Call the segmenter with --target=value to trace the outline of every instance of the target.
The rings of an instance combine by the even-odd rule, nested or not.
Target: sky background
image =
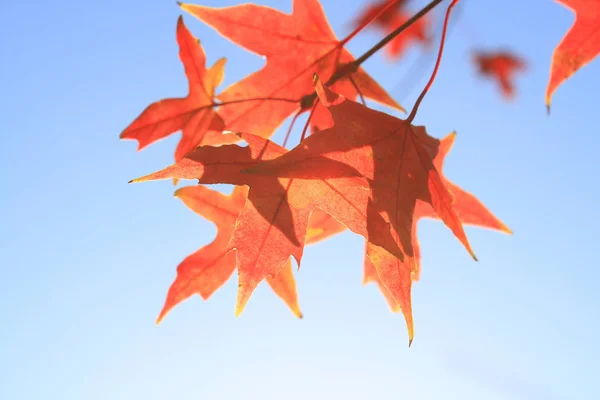
[[[36,2],[1,1],[0,8],[0,174],[3,187],[0,202],[0,394],[1,400],[262,399],[520,399],[539,400],[599,398],[600,345],[597,240],[600,233],[598,199],[598,93],[600,89],[600,60],[584,68],[555,92],[552,115],[546,116],[544,96],[552,51],[573,21],[573,13],[551,0],[489,2],[465,0],[450,36],[438,77],[415,119],[437,138],[456,130],[459,135],[443,169],[446,177],[475,194],[516,233],[512,236],[470,227],[466,229],[480,263],[473,262],[460,244],[440,222],[427,220],[419,224],[423,271],[421,281],[412,287],[416,338],[409,350],[404,318],[391,313],[374,285],[361,286],[363,239],[347,232],[305,249],[301,270],[296,274],[304,320],[297,320],[264,283],[258,288],[241,317],[234,317],[236,276],[206,303],[197,295],[175,308],[158,327],[154,323],[180,260],[214,238],[215,228],[174,198],[170,180],[128,186],[127,181],[171,164],[179,133],[136,154],[136,142],[119,140],[119,134],[151,101],[185,95],[187,86],[175,39],[176,19],[182,13],[173,1],[110,0],[94,2],[40,0]],[[390,63],[380,53],[363,65],[404,106],[410,109],[434,64],[415,48],[400,63]],[[512,50],[529,60],[529,70],[517,79],[518,98],[505,102],[494,83],[477,77],[469,55],[472,48]],[[231,44],[190,15],[183,15],[188,28],[203,42],[209,66],[220,57],[228,57],[222,89],[263,65],[263,59]],[[368,2],[325,0],[322,5],[339,38],[351,31],[348,23]],[[356,57],[368,49],[382,35],[370,29],[347,45]],[[260,0],[265,4],[290,13],[292,0]],[[221,6],[239,4],[239,0],[205,0],[204,5]],[[290,143],[299,139],[299,124]],[[441,7],[434,18],[441,24]]]

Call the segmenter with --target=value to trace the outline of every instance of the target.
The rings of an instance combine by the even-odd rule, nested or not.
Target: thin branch
[[[384,46],[409,27],[423,17],[444,0],[433,0],[422,9],[418,12],[412,17],[399,27],[389,34],[379,42],[360,57],[351,63],[356,65],[356,69],[359,66]]]

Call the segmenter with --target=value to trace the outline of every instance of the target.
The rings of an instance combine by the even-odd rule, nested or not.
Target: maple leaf
[[[461,222],[453,206],[454,198],[437,169],[435,162],[440,142],[427,134],[424,127],[411,125],[407,122],[348,100],[328,89],[316,77],[316,89],[321,102],[328,106],[335,123],[334,127],[314,134],[286,153],[274,159],[258,164],[249,171],[258,175],[275,175],[279,177],[293,177],[302,171],[307,179],[311,177],[310,172],[317,178],[321,174],[315,162],[324,158],[351,166],[368,179],[375,206],[391,224],[398,245],[403,251],[404,257],[395,257],[382,248],[367,244],[367,255],[373,263],[382,282],[402,308],[409,328],[409,336],[412,341],[413,326],[410,308],[410,274],[417,270],[413,240],[414,219],[418,200],[429,204],[440,219],[450,228],[474,259],[476,259],[468,241]]]
[[[600,52],[600,0],[555,0],[571,10],[575,13],[575,19],[574,23],[553,52],[549,79],[546,91],[545,101],[549,111],[552,96],[556,89],[561,84],[581,68],[593,60]]]
[[[449,181],[442,175],[443,182],[455,198],[453,206],[460,220],[465,224],[495,230],[506,233],[512,233],[510,229],[500,220],[491,213],[475,196]],[[417,223],[422,218],[440,219],[429,204],[421,200],[417,200],[414,213],[412,229],[412,235],[413,257],[415,265],[413,270],[406,275],[407,291],[408,298],[400,303],[410,306],[410,280],[415,281],[419,279],[421,269],[419,243],[417,237]],[[386,300],[392,312],[398,312],[403,310],[398,303],[379,278],[374,264],[365,253],[363,279],[363,284],[375,282]],[[326,213],[322,218],[314,222],[315,230],[319,230],[318,239],[323,240],[342,231],[346,228]],[[434,160],[434,165],[441,172],[445,158],[451,149],[456,137],[456,133],[451,133],[440,141],[438,152]],[[412,320],[410,307],[406,308],[407,320]],[[396,259],[392,257],[384,262],[391,263]]]
[[[372,23],[387,35],[406,22],[412,16],[403,9],[407,0],[388,0],[381,2],[369,5],[359,16],[355,21],[355,26],[361,26],[378,14],[380,14]],[[407,29],[390,41],[385,47],[386,55],[391,59],[399,59],[412,42],[421,43],[428,46],[432,40],[429,34],[429,19],[422,17],[409,26]],[[337,91],[333,86],[331,89],[343,95],[345,94]],[[380,11],[389,6],[384,12]]]
[[[285,154],[285,149],[268,140],[252,134],[240,133],[240,137],[249,144],[247,148],[236,145],[210,146],[200,146],[176,163],[162,170],[134,180],[133,182],[173,178],[184,179],[195,179],[204,184],[225,183],[250,186],[248,200],[238,218],[229,245],[230,250],[237,250],[237,260],[239,284],[236,314],[241,313],[254,289],[266,276],[276,276],[291,255],[300,266],[307,229],[307,222],[312,211],[317,208],[333,216],[352,231],[361,235],[377,246],[382,246],[401,259],[403,255],[392,237],[389,224],[378,213],[370,200],[367,181],[347,164],[325,158],[314,158],[307,167],[319,169],[320,179],[303,179],[305,174],[311,175],[315,172],[298,170],[293,178],[283,178],[245,173],[265,161]]]
[[[199,41],[188,30],[180,16],[177,22],[176,36],[179,47],[179,53],[189,84],[189,94],[184,98],[172,98],[160,100],[149,105],[120,135],[121,139],[133,139],[138,141],[138,151],[155,142],[177,131],[182,130],[182,136],[175,152],[175,159],[178,160],[201,143],[212,144],[227,143],[220,133],[224,128],[224,124],[221,118],[213,109],[213,99],[216,87],[221,83],[224,73],[225,58],[221,58],[209,69],[205,69],[205,55]]]
[[[327,20],[319,0],[294,0],[292,15],[268,7],[250,4],[219,8],[179,3],[181,8],[215,29],[223,36],[242,47],[266,58],[266,65],[260,70],[231,85],[217,97],[224,103],[253,98],[266,100],[241,102],[220,107],[219,112],[229,130],[252,133],[264,137],[269,137],[281,123],[301,106],[303,110],[308,110],[310,105],[300,104],[301,100],[315,92],[310,79],[315,72],[328,80],[340,65],[351,62],[355,59],[343,46],[344,42],[337,39]],[[352,75],[336,82],[332,87],[349,98],[356,99],[358,89],[365,97],[403,111],[402,107],[362,69],[358,68]],[[311,125],[321,129],[330,127],[332,122],[329,114],[322,105],[317,105],[311,120]]]
[[[488,53],[476,51],[473,58],[478,68],[479,74],[496,79],[505,98],[509,99],[513,97],[515,93],[513,82],[515,72],[525,71],[526,67],[526,63],[521,59],[509,52],[496,52]]]
[[[395,297],[385,286],[377,273],[377,269],[369,257],[365,256],[364,267],[363,284],[375,282],[385,298],[390,308],[394,312],[402,311],[409,326],[409,332],[412,332],[412,315],[410,297],[411,282],[419,279],[421,269],[419,243],[417,237],[417,223],[420,218],[438,218],[431,205],[418,199],[414,212],[412,231],[412,242],[414,266],[412,270],[402,269],[401,283],[396,286],[403,288],[400,293],[404,296],[399,302]],[[453,207],[462,223],[474,226],[491,229],[509,234],[513,232],[500,220],[491,213],[475,196],[459,187],[442,176],[445,185],[454,197]],[[454,142],[456,135],[452,133],[440,141],[438,152],[434,162],[435,167],[441,172],[444,161]],[[382,253],[378,261],[387,265],[392,265],[396,262],[394,258]]]
[[[387,0],[380,2],[370,3],[360,14],[354,21],[354,26],[362,26],[368,24],[370,20],[372,23],[384,26],[393,19],[397,11],[402,11],[406,5],[407,0]]]
[[[229,250],[228,245],[238,217],[244,206],[247,196],[248,189],[244,186],[236,187],[231,195],[225,195],[201,185],[184,187],[175,192],[175,196],[182,200],[188,207],[203,217],[213,222],[217,227],[217,235],[212,242],[186,257],[178,266],[176,278],[170,287],[163,308],[160,313],[156,323],[161,321],[171,309],[194,294],[199,294],[205,301],[230,278],[236,268],[236,253]],[[281,298],[297,317],[303,318],[298,302],[296,287],[291,264],[289,260],[282,270],[274,277],[268,277],[267,281],[275,293]]]

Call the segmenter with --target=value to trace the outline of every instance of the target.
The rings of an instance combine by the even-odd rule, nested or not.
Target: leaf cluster
[[[394,0],[373,4],[354,21],[355,30],[341,41],[336,37],[318,0],[294,0],[291,14],[255,4],[218,8],[180,3],[181,8],[241,47],[267,58],[266,65],[216,94],[224,76],[225,58],[207,68],[204,50],[179,17],[175,36],[189,85],[187,97],[160,100],[149,105],[121,134],[121,138],[138,140],[138,150],[175,132],[182,132],[172,165],[131,182],[165,179],[197,180],[198,185],[179,188],[175,193],[188,207],[217,226],[218,231],[214,241],[185,258],[177,268],[177,276],[169,290],[159,321],[176,305],[196,293],[207,299],[238,270],[237,315],[243,310],[256,287],[264,280],[298,317],[302,317],[290,258],[300,265],[305,245],[323,240],[347,229],[365,239],[364,282],[376,282],[392,311],[404,313],[411,342],[414,334],[410,286],[419,279],[421,267],[416,225],[421,218],[440,219],[476,260],[463,227],[464,223],[510,233],[510,229],[492,214],[475,196],[443,177],[443,163],[455,140],[454,132],[440,140],[428,134],[425,128],[411,123],[439,68],[450,12],[459,0],[452,0],[446,12],[436,66],[428,83],[406,120],[365,106],[365,98],[399,111],[405,111],[360,65],[375,52],[384,47],[389,58],[398,57],[410,43],[430,43],[426,13],[442,1],[435,0],[411,18],[404,1]],[[600,0],[559,0],[577,12],[577,21],[555,50],[546,97],[547,106],[556,87],[599,53]],[[511,54],[478,52],[474,58],[481,74],[496,76],[506,97],[513,96],[512,73],[525,68],[525,62]],[[282,146],[268,139],[284,121],[293,115],[292,125],[301,113],[310,114],[298,145],[288,150],[286,146],[291,127]],[[344,45],[368,25],[379,27],[387,36],[356,60]],[[225,195],[206,186],[219,183],[236,185],[232,195]]]

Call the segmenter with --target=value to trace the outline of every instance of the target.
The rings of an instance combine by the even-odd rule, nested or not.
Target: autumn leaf
[[[402,249],[404,257],[393,257],[383,248],[367,245],[367,254],[375,266],[378,276],[405,312],[411,341],[413,333],[413,326],[409,303],[411,275],[417,269],[412,233],[417,202],[422,201],[430,205],[436,214],[452,231],[465,247],[471,256],[475,257],[466,236],[461,222],[453,206],[454,199],[437,169],[434,160],[438,153],[440,142],[427,134],[424,127],[411,125],[390,115],[373,110],[346,99],[328,89],[317,79],[317,92],[322,103],[328,106],[335,124],[333,128],[317,132],[288,152],[274,159],[258,164],[251,169],[252,173],[262,175],[276,175],[280,177],[292,177],[302,172],[307,179],[311,177],[307,171],[311,171],[316,179],[322,174],[316,167],[315,160],[327,159],[351,166],[368,179],[371,193],[377,211],[381,212],[390,223],[398,246]]]
[[[479,75],[492,78],[498,82],[503,96],[507,99],[514,97],[515,91],[513,82],[515,73],[524,71],[526,68],[526,63],[521,59],[509,52],[494,52],[488,53],[476,51],[473,58],[478,68]]]
[[[381,24],[383,26],[394,18],[396,12],[403,11],[408,1],[406,0],[387,0],[380,2],[371,2],[360,14],[354,21],[354,25],[358,27],[366,24],[370,21],[374,24]]]
[[[365,256],[364,267],[363,284],[375,282],[385,298],[390,308],[394,312],[404,311],[406,320],[411,322],[412,318],[410,306],[410,293],[411,281],[419,280],[421,268],[419,243],[417,237],[417,223],[422,218],[438,218],[431,205],[418,199],[415,207],[412,230],[412,241],[414,268],[403,275],[402,287],[405,298],[398,302],[385,286],[379,277],[375,266],[369,257]],[[455,198],[453,206],[461,222],[465,224],[499,231],[511,234],[511,230],[500,220],[491,213],[475,196],[449,181],[442,175],[443,182]],[[456,135],[452,133],[440,141],[438,152],[434,162],[435,167],[441,172],[444,161],[454,142]],[[389,265],[395,262],[394,257],[384,254],[380,258],[380,262]]]
[[[372,4],[365,8],[355,21],[355,26],[361,26],[374,17],[379,14],[379,16],[373,21],[372,25],[378,28],[385,35],[387,35],[406,22],[411,16],[404,8],[407,0],[389,0]],[[409,46],[414,43],[420,43],[424,45],[428,45],[432,42],[429,32],[429,20],[424,17],[419,19],[412,24],[404,31],[393,39],[385,47],[386,55],[391,59],[396,59],[400,58]],[[332,90],[344,95],[335,89],[337,88],[332,87]]]
[[[215,29],[222,35],[242,47],[266,58],[266,65],[260,70],[231,85],[217,97],[224,103],[248,99],[265,99],[254,101],[246,101],[222,106],[219,110],[228,130],[251,133],[268,138],[282,122],[301,107],[307,111],[311,105],[300,104],[301,99],[315,92],[310,79],[315,72],[328,80],[340,65],[353,61],[352,55],[343,47],[344,42],[338,40],[329,24],[318,0],[294,0],[292,15],[268,7],[250,4],[219,8],[187,4],[180,4],[181,8]],[[360,67],[350,78],[345,77],[332,86],[351,100],[357,97],[357,89],[366,97],[399,110],[404,110]],[[329,114],[323,106],[318,105],[311,119],[312,127],[325,128],[330,127],[332,122]]]
[[[351,167],[344,163],[324,158],[313,159],[306,168],[318,168],[321,179],[304,179],[304,174],[313,175],[312,171],[297,171],[292,179],[252,174],[246,172],[263,162],[285,154],[286,149],[256,135],[243,133],[239,136],[250,146],[226,145],[218,147],[201,146],[174,164],[158,172],[136,179],[131,182],[173,178],[186,179],[198,179],[199,183],[209,184],[224,183],[250,186],[248,200],[238,218],[228,247],[237,250],[237,263],[239,275],[239,286],[236,313],[241,313],[255,287],[268,276],[276,276],[291,255],[300,266],[307,229],[307,222],[312,211],[317,208],[333,216],[352,231],[361,235],[374,245],[383,247],[396,256],[402,258],[403,254],[392,238],[389,225],[377,212],[370,200],[367,182]]]
[[[482,202],[473,195],[448,180],[442,175],[443,182],[453,195],[455,200],[453,206],[459,218],[465,224],[495,230],[506,233],[512,233],[508,227],[488,210]],[[421,218],[440,219],[429,204],[421,200],[417,200],[414,213],[412,232],[412,241],[415,269],[410,272],[410,280],[415,281],[419,279],[421,267],[419,243],[417,237],[417,223]],[[365,254],[363,280],[363,284],[375,282],[387,301],[390,308],[394,313],[402,310],[392,295],[379,278],[372,262]],[[326,214],[323,220],[315,220],[315,227],[322,230],[318,236],[322,241],[346,228],[334,219]],[[442,171],[445,158],[451,149],[456,137],[456,133],[451,133],[440,141],[438,153],[434,160],[434,165],[438,170]]]
[[[224,73],[225,58],[221,58],[209,69],[205,69],[205,54],[198,40],[188,30],[180,16],[177,22],[176,36],[179,47],[179,53],[189,84],[189,94],[184,98],[172,98],[160,100],[149,105],[120,135],[121,139],[133,139],[138,141],[138,151],[155,142],[177,131],[182,130],[182,136],[175,152],[175,159],[179,160],[188,152],[192,150],[199,144],[214,144],[227,143],[221,135],[224,125],[222,120],[212,107],[216,87],[221,83]]]
[[[201,185],[184,187],[175,192],[175,196],[182,200],[188,207],[203,217],[213,222],[217,227],[217,235],[211,243],[201,248],[187,257],[178,265],[176,278],[169,289],[166,300],[157,320],[158,324],[171,309],[194,294],[199,294],[205,301],[230,278],[236,268],[236,258],[235,251],[231,251],[228,246],[237,219],[244,206],[249,188],[242,186],[236,187],[231,195],[225,195]],[[288,261],[282,270],[274,277],[270,277],[266,280],[275,293],[281,298],[297,317],[302,318],[302,314],[299,307],[295,281],[293,276],[291,263]]]
[[[184,259],[177,267],[177,276],[169,289],[165,303],[157,320],[158,324],[178,304],[195,294],[199,295],[207,301],[213,293],[227,282],[236,269],[236,253],[227,248],[235,226],[235,222],[243,208],[247,197],[248,188],[244,186],[237,186],[231,195],[226,195],[201,185],[183,187],[175,192],[175,196],[182,200],[188,207],[217,226],[217,235],[213,242],[201,248]],[[292,270],[291,258],[287,260],[283,268],[275,277],[268,276],[266,281],[278,297],[283,300],[298,319],[303,317],[299,306],[296,285]],[[306,244],[312,244],[345,230],[345,226],[325,212],[315,208],[309,219],[306,237]]]
[[[593,60],[600,52],[600,0],[555,0],[571,10],[575,13],[575,20],[572,26],[555,49],[552,57],[549,80],[546,91],[545,101],[549,111],[551,99],[556,89],[566,80],[581,68]]]

